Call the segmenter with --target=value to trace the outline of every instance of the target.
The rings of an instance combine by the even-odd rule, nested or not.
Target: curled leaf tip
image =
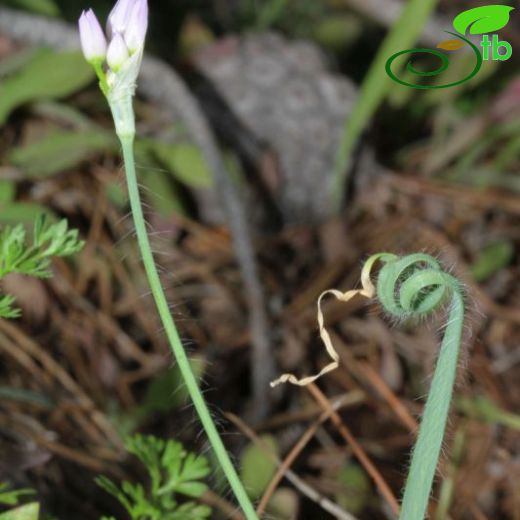
[[[321,293],[317,302],[317,318],[320,337],[331,360],[321,371],[314,375],[300,378],[290,373],[283,374],[278,378],[270,383],[271,388],[283,383],[290,383],[299,386],[305,386],[315,381],[324,375],[338,368],[339,364],[339,356],[332,343],[331,337],[324,324],[324,316],[321,306],[323,298],[328,295],[332,295],[338,300],[346,303],[358,295],[370,299],[374,297],[376,290],[370,278],[371,271],[374,265],[379,259],[383,259],[389,257],[393,258],[394,256],[387,253],[381,253],[371,256],[365,263],[361,275],[361,289],[349,290],[344,292],[334,289],[330,289]]]

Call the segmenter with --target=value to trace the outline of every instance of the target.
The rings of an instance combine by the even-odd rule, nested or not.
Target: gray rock
[[[314,44],[303,41],[292,41],[273,33],[226,37],[199,54],[195,60],[200,71],[211,81],[242,124],[258,138],[268,144],[276,153],[280,166],[281,182],[277,201],[287,222],[317,222],[330,216],[332,195],[332,171],[338,144],[345,120],[351,112],[357,95],[356,87],[349,79],[330,72],[326,57]]]

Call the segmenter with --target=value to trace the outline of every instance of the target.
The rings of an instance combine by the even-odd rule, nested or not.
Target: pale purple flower
[[[118,0],[108,17],[107,30],[109,37],[113,37],[117,33],[121,34],[124,38],[131,53],[143,46],[147,29],[148,21],[148,4],[147,0]]]
[[[87,61],[91,62],[98,60],[104,60],[107,50],[107,44],[106,39],[100,24],[92,9],[87,10],[89,11],[83,11],[79,21],[79,28],[82,51]]]
[[[107,63],[110,68],[115,72],[128,60],[129,56],[129,52],[125,42],[123,38],[120,33],[115,33],[108,47],[107,56]]]
[[[107,97],[117,98],[129,92],[133,94],[143,56],[143,52],[148,23],[148,0],[118,0],[109,15],[107,23],[108,43],[97,19],[91,9],[81,15],[79,22],[80,32],[83,51],[87,60],[95,66],[101,88]]]
[[[125,32],[131,12],[137,0],[118,0],[108,16],[107,25],[107,31],[110,38],[116,33],[122,34]]]
[[[134,4],[131,10],[124,33],[124,39],[131,54],[144,45],[145,38],[148,24],[148,5],[147,0],[135,0]]]

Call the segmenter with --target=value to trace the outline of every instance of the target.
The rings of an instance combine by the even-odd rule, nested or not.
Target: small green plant
[[[151,435],[142,435],[138,434],[128,438],[125,444],[127,450],[138,458],[147,469],[151,482],[146,490],[141,484],[135,484],[125,481],[119,486],[105,476],[101,476],[96,479],[97,484],[117,499],[128,512],[132,520],[203,520],[210,517],[211,510],[208,506],[189,501],[179,504],[176,494],[192,498],[198,498],[206,491],[207,487],[201,480],[209,474],[210,468],[206,458],[186,451],[180,443],[173,440],[163,440]],[[112,520],[108,516],[101,520]]]
[[[425,516],[445,432],[456,376],[463,329],[464,313],[464,300],[462,286],[458,280],[444,271],[436,259],[427,254],[415,254],[399,257],[389,254],[384,254],[379,257],[385,263],[378,275],[377,296],[385,310],[398,319],[404,319],[414,316],[425,316],[436,310],[449,298],[450,300],[449,310],[441,346],[412,457],[411,464],[405,488],[400,520],[422,520]]]
[[[325,327],[321,304],[323,297],[329,294],[342,301],[347,301],[358,295],[370,298],[377,296],[385,311],[399,320],[426,316],[438,309],[450,298],[449,312],[438,358],[412,458],[403,498],[400,520],[424,520],[444,437],[454,387],[461,344],[464,318],[464,299],[462,286],[458,280],[444,271],[438,261],[430,255],[418,253],[400,257],[390,253],[380,253],[371,256],[365,263],[361,275],[362,288],[343,292],[333,289],[323,292],[318,299],[318,321],[321,338],[332,361],[317,374],[300,379],[292,374],[284,374],[272,382],[272,386],[287,382],[302,386],[307,385],[328,372],[337,368],[339,364],[339,356],[334,348],[329,334]],[[376,287],[371,280],[371,272],[376,261],[384,264],[379,272]]]
[[[13,509],[10,509],[4,513],[0,513],[0,520],[15,520],[19,519],[32,520],[38,520],[39,514],[39,504],[36,502],[31,502],[23,505],[19,505],[21,496],[22,497],[35,494],[34,490],[26,488],[14,490],[10,488],[8,484],[0,481],[0,504],[11,506],[18,506]]]
[[[8,484],[4,482],[0,482],[0,504],[9,505],[18,505],[20,497],[34,494],[34,490],[27,488],[15,490],[10,489]]]
[[[35,221],[32,244],[28,244],[26,238],[27,232],[21,223],[15,226],[7,226],[0,230],[0,279],[11,273],[17,273],[46,279],[52,275],[49,269],[52,257],[62,257],[71,255],[79,251],[85,243],[78,239],[78,230],[68,230],[68,222],[64,219],[56,223],[50,223],[46,216],[42,215]],[[9,318],[16,318],[21,314],[20,310],[13,307],[14,297],[10,295],[1,295],[0,300],[0,317]]]
[[[91,64],[98,76],[100,88],[106,98],[112,113],[116,133],[121,144],[131,210],[138,243],[144,267],[155,303],[168,340],[195,408],[213,449],[219,464],[248,520],[257,520],[255,510],[241,482],[219,434],[198,384],[181,341],[176,325],[172,317],[154,258],[146,226],[137,179],[134,150],[135,134],[135,116],[133,108],[133,98],[142,61],[148,22],[148,0],[118,0],[108,17],[108,42],[104,31],[92,9],[83,12],[79,20],[79,31],[83,53],[87,62]]]

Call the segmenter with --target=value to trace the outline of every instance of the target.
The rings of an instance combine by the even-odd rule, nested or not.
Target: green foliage
[[[16,191],[16,186],[14,182],[9,180],[0,180],[0,205],[7,204],[11,203],[14,199]]]
[[[150,435],[142,435],[138,434],[127,439],[125,445],[128,451],[136,456],[147,469],[150,479],[149,489],[145,489],[141,484],[135,484],[125,481],[119,486],[105,476],[101,476],[96,479],[97,484],[117,499],[128,512],[133,520],[203,520],[209,517],[211,513],[211,508],[192,501],[179,504],[176,498],[176,494],[184,495],[193,498],[199,497],[206,491],[207,487],[201,480],[209,474],[210,469],[207,458],[185,451],[181,443],[171,440],[163,440]],[[110,520],[107,516],[103,520]]]
[[[21,223],[13,227],[7,226],[0,230],[0,279],[10,273],[16,273],[43,278],[51,276],[49,268],[52,257],[56,256],[61,257],[72,255],[80,250],[85,243],[78,239],[78,230],[68,230],[68,225],[65,219],[51,224],[46,216],[42,215],[35,221],[32,246],[26,243],[26,231]],[[14,298],[9,295],[0,296],[0,317],[13,318],[19,316],[20,312],[12,307]]]
[[[239,30],[244,31],[250,28],[256,31],[263,31],[271,29],[281,30],[293,37],[308,37],[312,35],[316,22],[323,18],[328,12],[326,2],[311,0],[251,0],[247,2],[242,2],[237,5]]]
[[[92,129],[87,131],[75,132],[68,130],[53,130],[40,140],[30,144],[14,148],[8,155],[8,160],[22,171],[26,178],[41,178],[53,175],[76,165],[96,152],[116,150],[117,144],[112,134],[100,129]]]
[[[299,504],[299,498],[297,492],[293,489],[285,487],[279,487],[273,494],[266,508],[266,517],[278,520],[293,520],[298,518]]]
[[[33,243],[30,247],[26,243],[26,232],[22,224],[14,227],[7,226],[0,231],[0,278],[12,272],[43,278],[49,277],[51,273],[48,269],[52,256],[68,256],[77,252],[81,249],[84,243],[78,239],[78,230],[68,230],[67,220],[63,219],[57,223],[51,225],[44,215],[35,222]]]
[[[313,39],[323,48],[334,52],[341,52],[353,44],[361,35],[363,31],[363,26],[360,18],[350,13],[331,13],[316,22],[312,32]]]
[[[506,26],[509,21],[510,13],[514,8],[506,5],[488,5],[467,10],[461,13],[454,19],[453,24],[455,30],[462,34],[465,34],[469,28],[469,33],[474,35],[495,32]]]
[[[33,56],[31,60],[23,65],[14,73],[0,82],[0,124],[4,123],[11,112],[20,106],[38,99],[59,99],[70,95],[94,80],[94,74],[91,68],[81,57],[81,53],[77,51],[62,52],[58,53],[46,50],[42,50]]]
[[[492,424],[499,424],[520,432],[520,415],[508,411],[500,408],[493,402],[485,396],[477,396],[473,397],[459,397],[456,402],[457,408],[468,416]]]
[[[144,188],[145,196],[148,203],[158,214],[164,217],[168,217],[174,214],[186,215],[187,213],[181,192],[166,172],[164,172],[157,164],[158,168],[150,167],[139,170],[139,182]]]
[[[389,57],[395,53],[407,48],[415,42],[428,18],[436,5],[437,0],[409,0],[403,9],[400,18],[394,25],[380,47],[365,77],[361,86],[359,97],[352,113],[346,119],[334,166],[335,190],[337,194],[336,204],[338,211],[340,205],[346,179],[351,163],[351,157],[360,136],[374,113],[385,98],[392,90],[392,80],[385,71],[385,64]]]
[[[0,520],[38,520],[39,516],[39,512],[40,508],[38,503],[35,502],[27,504],[15,508],[0,515]]]
[[[148,386],[140,410],[143,415],[148,415],[158,412],[167,412],[179,407],[184,406],[189,400],[189,394],[183,382],[181,374],[177,363],[153,379]],[[206,363],[204,359],[198,358],[191,358],[190,363],[191,367],[199,382],[206,367]]]
[[[339,488],[336,494],[336,501],[342,508],[354,514],[360,514],[367,505],[371,495],[371,485],[366,473],[360,466],[355,463],[349,462],[341,468],[337,476],[337,480]]]
[[[146,147],[171,173],[178,180],[188,186],[196,188],[203,187],[209,187],[212,183],[212,176],[205,160],[200,150],[194,145],[187,143],[164,143],[157,140],[146,140],[141,142],[141,145]]]
[[[253,443],[246,447],[242,454],[241,461],[241,479],[250,497],[254,499],[261,497],[261,496],[270,482],[276,471],[276,463],[272,456],[278,454],[278,447],[274,438],[269,435],[261,436],[262,444],[257,443]]]
[[[443,306],[447,298],[451,298],[449,313],[436,366],[418,434],[404,493],[400,520],[423,520],[425,516],[445,432],[457,370],[459,354],[461,348],[464,317],[464,301],[462,287],[457,279],[443,271],[438,261],[429,255],[423,254],[413,254],[401,257],[391,254],[384,253],[371,256],[366,263],[371,266],[376,259],[384,263],[378,275],[377,286],[377,297],[386,311],[397,319],[407,319],[413,316],[424,316]]]
[[[514,248],[512,243],[506,240],[502,240],[493,243],[484,248],[477,257],[471,267],[471,271],[474,278],[477,282],[485,281],[505,267],[510,263],[514,255]]]
[[[56,221],[57,219],[53,212],[46,207],[37,203],[14,201],[5,205],[0,204],[0,224],[6,225],[31,224],[38,218],[44,215],[51,221]]]
[[[1,514],[0,515],[0,520],[38,520],[39,510],[39,504],[34,502],[14,508]],[[26,489],[10,490],[8,484],[4,483],[0,483],[0,504],[8,505],[9,506],[18,505],[21,497],[34,494],[34,490],[25,488]]]
[[[256,16],[256,29],[261,30],[265,30],[274,25],[286,12],[289,7],[289,0],[267,0],[269,1],[259,2],[258,9]]]
[[[12,295],[2,295],[0,298],[0,317],[8,318],[13,319],[18,317],[22,314],[20,310],[12,307],[14,303],[15,299]]]
[[[48,16],[59,16],[60,11],[54,0],[7,0],[6,4],[18,8],[24,9],[34,13],[43,15]]]
[[[23,496],[35,494],[33,490],[28,488],[16,490],[10,490],[8,483],[0,483],[0,504],[9,505],[17,505],[19,502],[19,498]]]

